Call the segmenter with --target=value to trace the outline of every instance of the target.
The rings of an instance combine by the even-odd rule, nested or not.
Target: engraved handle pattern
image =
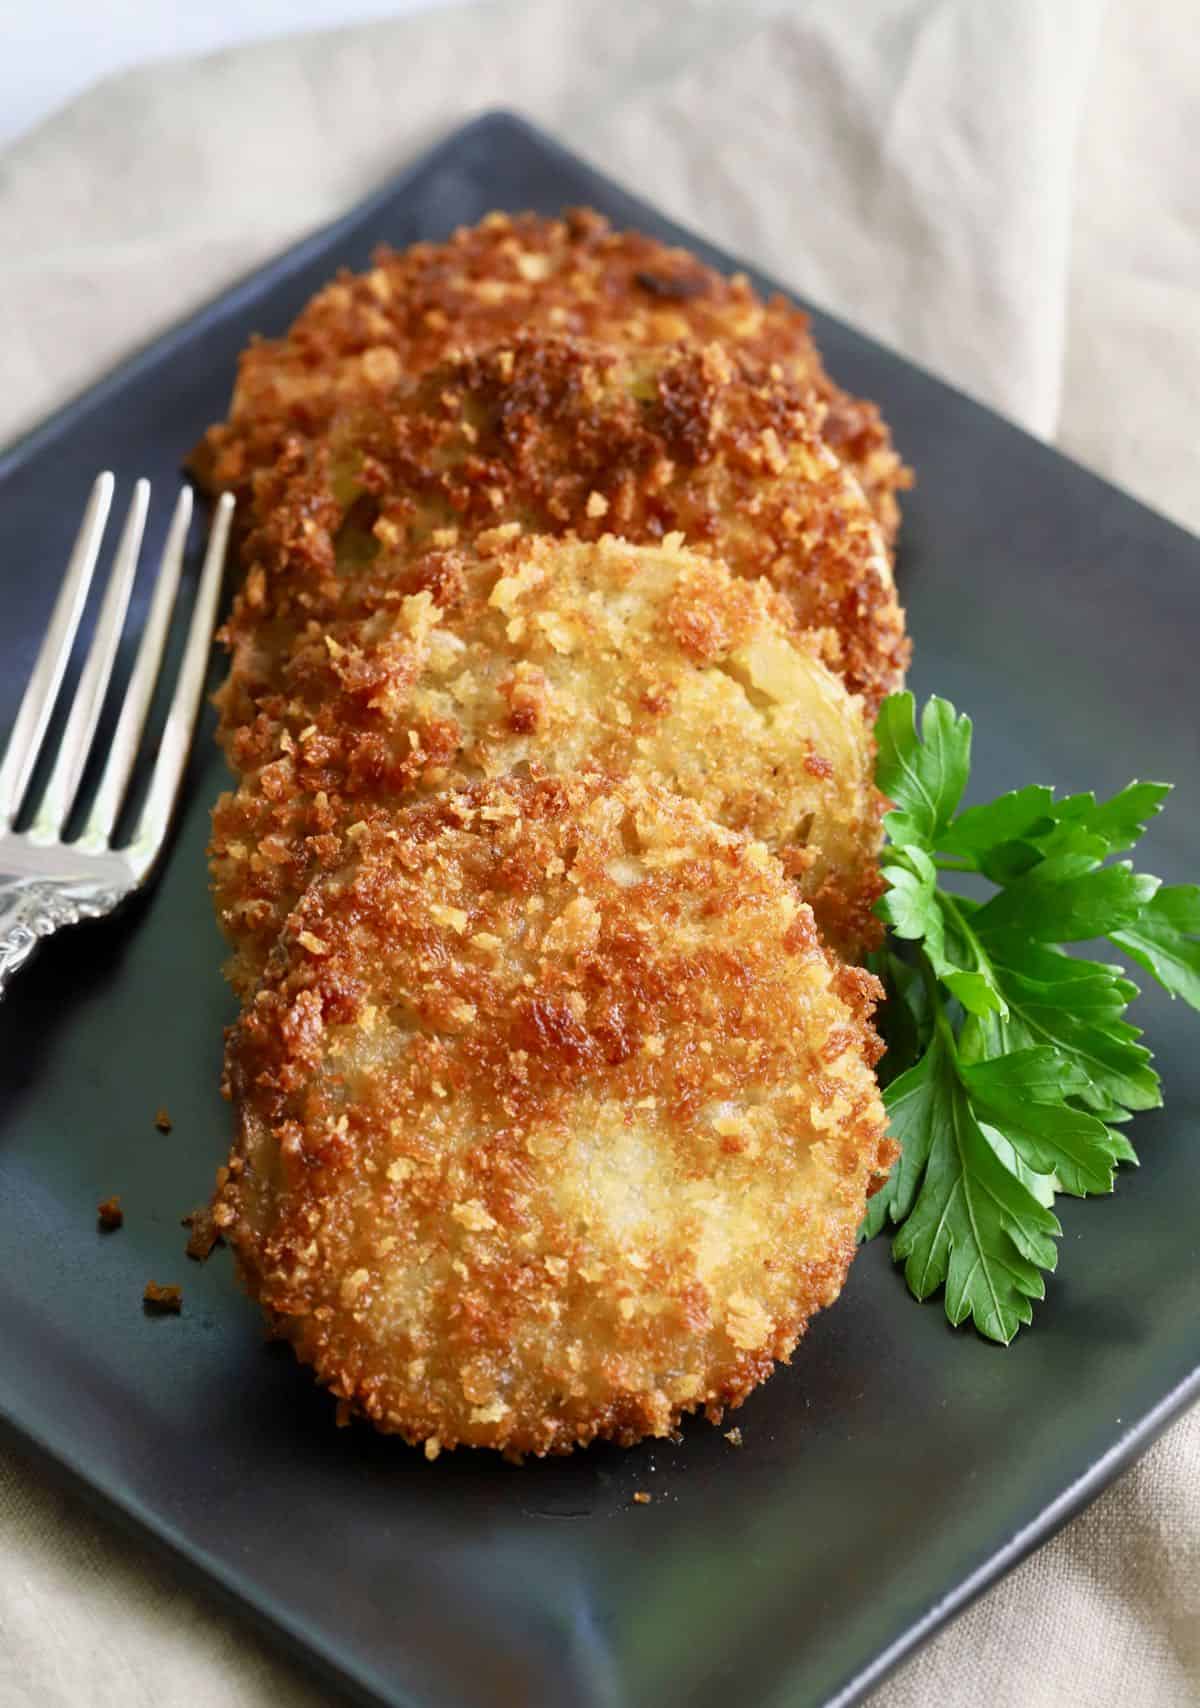
[[[61,927],[105,915],[113,910],[123,898],[122,893],[109,889],[98,890],[52,881],[9,878],[0,875],[0,998],[4,995],[8,980],[29,960],[40,941]]]

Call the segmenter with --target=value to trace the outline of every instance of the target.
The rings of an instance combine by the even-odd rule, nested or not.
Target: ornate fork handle
[[[0,874],[0,998],[4,993],[7,982],[30,958],[40,941],[61,927],[105,915],[113,910],[127,892],[93,888],[47,879],[18,878]]]

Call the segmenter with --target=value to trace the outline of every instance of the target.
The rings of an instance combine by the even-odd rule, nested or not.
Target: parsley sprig
[[[883,869],[889,888],[877,909],[908,952],[889,945],[875,961],[890,994],[883,1013],[885,1101],[902,1154],[885,1186],[871,1201],[861,1232],[869,1238],[890,1222],[898,1226],[892,1249],[915,1296],[923,1300],[944,1285],[946,1316],[1006,1345],[1026,1322],[1057,1260],[1054,1196],[1111,1192],[1117,1163],[1138,1160],[1121,1127],[1134,1114],[1161,1104],[1160,1082],[1139,1032],[1124,1016],[1138,990],[1120,966],[1071,954],[1062,946],[1103,939],[1170,991],[1200,1010],[1200,885],[1167,887],[1114,857],[1133,847],[1170,792],[1170,784],[1134,782],[1105,802],[1088,793],[1057,799],[1052,789],[1036,784],[958,812],[970,769],[971,721],[936,696],[924,707],[918,736],[911,693],[886,699],[877,724],[879,787],[891,802]],[[986,879],[993,890],[983,901],[945,887],[953,873]]]

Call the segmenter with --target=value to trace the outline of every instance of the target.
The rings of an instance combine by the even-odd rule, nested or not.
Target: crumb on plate
[[[182,1288],[178,1285],[164,1285],[151,1280],[146,1283],[143,1296],[144,1306],[153,1313],[180,1314],[182,1307]]]
[[[209,1207],[202,1206],[184,1216],[181,1223],[191,1230],[185,1249],[188,1257],[198,1262],[207,1260],[215,1246],[221,1242],[221,1234],[214,1221]]]

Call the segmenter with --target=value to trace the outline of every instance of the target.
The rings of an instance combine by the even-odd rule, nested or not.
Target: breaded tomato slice
[[[255,472],[272,466],[289,433],[318,438],[341,406],[370,399],[402,377],[422,374],[456,351],[475,350],[509,339],[522,329],[562,332],[632,349],[686,341],[726,344],[768,371],[773,368],[821,401],[825,441],[858,479],[890,543],[899,523],[896,493],[912,483],[875,404],[846,394],[825,372],[805,315],[779,295],[764,303],[743,274],[725,277],[686,251],[633,232],[616,232],[597,214],[580,210],[559,219],[494,214],[443,244],[418,244],[400,253],[383,249],[366,275],[344,273],[312,299],[283,339],[254,341],[243,354],[228,421],[211,428],[193,460],[208,485],[248,495]]]
[[[810,1316],[839,1295],[867,1197],[894,1153],[871,1067],[879,1047],[867,1021],[877,986],[868,973],[840,968],[818,942],[811,914],[765,848],[713,825],[697,807],[651,785],[579,775],[555,780],[502,780],[441,797],[360,832],[354,859],[310,887],[285,926],[260,989],[230,1036],[227,1066],[238,1136],[212,1211],[273,1328],[350,1411],[436,1454],[459,1444],[544,1455],[608,1436],[624,1443],[671,1431],[685,1411],[735,1406],[793,1350]]]
[[[874,741],[859,703],[821,660],[817,638],[798,629],[789,604],[765,582],[734,579],[721,563],[666,542],[658,547],[509,536],[503,529],[481,539],[454,567],[439,557],[435,589],[410,592],[366,617],[313,626],[293,644],[278,688],[230,743],[242,780],[215,808],[211,854],[218,916],[236,951],[230,975],[243,994],[252,989],[283,920],[313,876],[345,859],[345,827],[422,794],[527,769],[543,774],[592,769],[659,782],[697,803],[718,823],[764,842],[796,881],[830,947],[851,960],[873,945],[881,930],[871,910],[882,888],[878,865],[882,802],[873,782]]]
[[[799,626],[818,635],[824,659],[873,713],[881,697],[902,685],[910,649],[883,538],[857,483],[823,442],[809,401],[790,384],[749,369],[718,345],[624,352],[566,337],[522,335],[509,344],[447,362],[414,385],[399,385],[371,407],[345,411],[317,443],[296,442],[256,487],[260,525],[247,542],[248,575],[229,625],[247,698],[257,697],[253,666],[267,669],[305,621],[364,612],[401,582],[415,552],[468,541],[498,525],[516,523],[527,531],[594,539],[608,533],[646,544],[680,531],[690,547],[720,557],[735,575],[768,579],[791,604]]]

